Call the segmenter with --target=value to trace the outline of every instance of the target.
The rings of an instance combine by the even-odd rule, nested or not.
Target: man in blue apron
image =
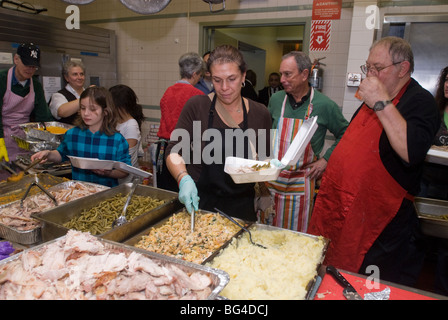
[[[337,104],[321,93],[310,86],[308,80],[312,67],[310,58],[302,52],[294,51],[282,56],[282,61],[280,65],[281,83],[284,89],[272,95],[268,108],[273,120],[273,128],[278,130],[274,144],[273,154],[276,159],[281,159],[288,149],[304,120],[312,116],[317,116],[318,128],[298,163],[281,171],[278,180],[267,183],[273,197],[275,214],[272,225],[297,231],[306,232],[310,215],[312,210],[315,182],[323,174],[332,151],[342,137],[349,123],[343,116]],[[335,138],[333,145],[322,154],[327,131],[331,132]]]
[[[0,127],[0,161],[4,160],[8,162],[16,160],[17,155],[26,151],[19,148],[17,144],[11,137],[11,135],[21,135],[21,129],[17,125],[29,122],[30,120],[39,121],[54,121],[47,104],[42,86],[33,76],[40,66],[40,48],[31,43],[19,45],[17,52],[14,56],[14,66],[7,70],[0,71],[0,114],[1,118]],[[0,171],[0,181],[11,175],[9,173]]]

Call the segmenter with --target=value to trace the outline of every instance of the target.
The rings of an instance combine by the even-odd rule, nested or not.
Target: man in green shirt
[[[302,158],[297,164],[283,170],[277,181],[269,183],[270,190],[274,197],[274,206],[275,210],[274,225],[281,227],[298,231],[306,232],[309,217],[311,213],[314,193],[314,185],[316,180],[321,178],[332,151],[342,137],[348,125],[348,121],[344,117],[337,104],[326,96],[310,86],[308,80],[312,67],[310,58],[303,52],[293,51],[283,56],[280,66],[281,82],[284,89],[272,95],[268,107],[273,120],[273,128],[278,129],[274,146],[274,157],[279,160],[283,157],[303,121],[316,115],[318,127]],[[334,144],[322,154],[327,131],[333,134],[335,138]]]
[[[43,88],[39,81],[33,77],[40,65],[40,48],[32,43],[20,44],[14,57],[14,66],[7,70],[0,71],[0,161],[4,160],[8,162],[15,160],[18,154],[27,152],[18,147],[16,142],[11,137],[11,135],[21,135],[21,130],[17,125],[33,121],[54,121],[45,99]]]

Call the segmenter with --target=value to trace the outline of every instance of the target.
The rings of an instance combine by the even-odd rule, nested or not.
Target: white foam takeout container
[[[141,177],[146,178],[152,175],[151,173],[145,171],[126,164],[122,162],[109,160],[102,160],[95,158],[86,158],[82,157],[68,156],[73,166],[82,169],[86,169],[93,170],[97,169],[106,170],[119,169],[127,172]]]
[[[250,167],[257,164],[261,165],[265,165],[266,161],[260,161],[235,157],[227,157],[225,163],[224,171],[231,176],[233,180],[236,184],[247,183],[251,183],[276,180],[282,169],[274,166],[271,163],[269,168],[251,172],[237,172],[240,168]],[[307,146],[318,127],[317,122],[317,115],[304,121],[287,151],[281,161],[282,165],[285,166],[295,165],[303,154]]]

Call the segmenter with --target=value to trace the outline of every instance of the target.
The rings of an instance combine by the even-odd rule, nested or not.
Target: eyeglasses
[[[26,68],[33,69],[36,71],[40,68],[39,67],[31,65],[24,65]]]
[[[376,74],[377,74],[381,71],[391,66],[393,66],[401,63],[404,61],[399,61],[401,62],[396,62],[384,67],[379,67],[371,66],[368,64],[361,65],[360,68],[363,73],[367,75],[368,72],[370,71]]]

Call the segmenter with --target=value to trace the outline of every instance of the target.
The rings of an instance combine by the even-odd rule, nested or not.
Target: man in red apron
[[[55,119],[52,116],[45,100],[45,96],[41,85],[33,76],[40,64],[40,51],[38,47],[33,44],[20,44],[14,57],[14,66],[7,70],[0,71],[0,108],[1,112],[0,135],[0,161],[14,161],[18,154],[27,152],[19,148],[17,144],[10,136],[15,135],[21,136],[22,132],[18,125],[29,122],[31,118],[36,121],[51,121]],[[3,176],[0,171],[0,181],[10,175]]]
[[[370,274],[366,268],[370,265],[374,265],[380,269],[380,279],[411,285],[419,270],[418,264],[409,264],[410,260],[418,261],[415,238],[419,235],[418,220],[412,200],[414,195],[418,192],[423,162],[440,122],[433,96],[410,77],[414,67],[413,54],[410,46],[404,39],[393,37],[386,37],[375,43],[371,48],[366,64],[360,68],[368,75],[362,82],[359,88],[359,93],[364,102],[355,114],[343,137],[331,156],[319,190],[309,227],[309,233],[323,236],[331,240],[326,256],[326,263],[350,271]]]
[[[273,219],[273,225],[292,230],[306,232],[309,218],[312,208],[314,194],[315,180],[319,179],[326,167],[328,158],[345,131],[348,125],[337,104],[318,91],[310,87],[308,79],[311,68],[311,61],[307,55],[302,52],[294,51],[283,56],[280,67],[281,79],[283,90],[272,95],[268,108],[273,119],[273,127],[277,129],[273,156],[277,159],[281,159],[285,154],[297,133],[304,120],[312,116],[317,116],[318,128],[298,163],[281,171],[277,180],[267,183],[273,197],[275,215]],[[331,132],[335,138],[334,144],[321,156],[327,131]]]

